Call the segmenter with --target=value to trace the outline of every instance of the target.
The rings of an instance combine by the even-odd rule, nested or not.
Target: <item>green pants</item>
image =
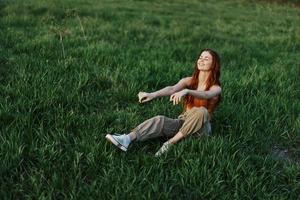
[[[178,131],[182,132],[185,137],[192,134],[196,134],[198,136],[207,135],[211,135],[211,126],[209,120],[209,113],[205,107],[193,107],[193,108],[178,116],[178,118],[176,119],[169,118],[165,116],[161,115],[156,116],[145,121],[132,130],[131,132],[135,132],[137,136],[137,141],[144,141],[153,138],[162,137],[164,136],[169,138],[174,136]]]

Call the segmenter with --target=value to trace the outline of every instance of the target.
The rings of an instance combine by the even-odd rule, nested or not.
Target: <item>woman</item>
[[[106,134],[106,139],[113,144],[120,148],[121,150],[126,151],[130,143],[135,140],[140,141],[144,141],[148,139],[164,136],[169,138],[156,153],[155,156],[159,156],[165,152],[174,144],[185,137],[192,134],[200,135],[211,135],[211,130],[210,121],[214,110],[221,98],[221,85],[219,80],[220,76],[220,59],[217,53],[210,49],[204,49],[201,52],[195,63],[195,68],[192,76],[181,79],[178,83],[172,86],[168,86],[162,89],[152,93],[140,92],[138,95],[140,103],[145,103],[155,98],[170,95],[170,100],[175,105],[184,100],[184,108],[183,112],[177,119],[173,119],[159,115],[145,121],[132,130],[129,134],[117,135]]]

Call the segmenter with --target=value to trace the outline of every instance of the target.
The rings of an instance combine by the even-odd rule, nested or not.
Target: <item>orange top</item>
[[[193,103],[194,104],[189,104],[187,105],[187,109],[191,109],[193,107],[199,107],[203,106],[203,107],[207,108],[208,101],[209,100],[205,99],[194,98]]]

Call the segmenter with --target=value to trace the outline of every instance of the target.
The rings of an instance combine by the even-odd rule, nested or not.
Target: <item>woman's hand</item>
[[[155,97],[152,93],[140,92],[138,94],[139,102],[142,103],[149,101],[155,98]]]
[[[184,89],[179,92],[175,93],[170,96],[170,101],[173,101],[173,105],[175,105],[179,103],[182,99],[182,98],[188,94],[188,89]]]

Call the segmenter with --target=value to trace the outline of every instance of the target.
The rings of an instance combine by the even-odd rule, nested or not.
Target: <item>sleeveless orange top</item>
[[[189,104],[187,105],[187,109],[191,109],[193,107],[199,107],[203,106],[203,107],[207,108],[208,100],[206,99],[201,99],[195,98],[194,97],[193,104]]]

